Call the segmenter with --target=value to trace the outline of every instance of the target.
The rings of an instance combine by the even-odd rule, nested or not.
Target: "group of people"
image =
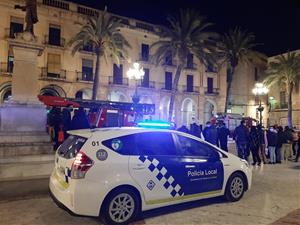
[[[207,122],[205,127],[202,131],[202,126],[195,123],[195,122],[190,125],[190,130],[184,125],[177,129],[179,131],[191,134],[197,137],[201,138],[210,143],[219,147],[223,150],[228,152],[228,147],[227,142],[228,144],[228,138],[230,134],[230,130],[226,127],[225,123],[221,122],[216,124],[211,122]]]
[[[267,155],[269,159],[269,164],[281,163],[282,160],[292,160],[294,155],[295,156],[294,160],[297,162],[299,158],[300,150],[300,134],[296,130],[290,129],[287,125],[283,130],[283,127],[275,125],[269,127],[266,131],[261,125],[255,126],[251,126],[249,132],[249,128],[245,126],[245,121],[241,121],[241,124],[235,130],[233,136],[236,142],[238,155],[240,158],[247,159],[251,150],[253,161],[252,165],[261,165],[262,161],[265,165],[267,162]]]
[[[236,143],[238,157],[247,160],[251,152],[253,161],[252,165],[259,165],[268,163],[271,164],[280,163],[284,160],[293,160],[297,162],[300,156],[300,134],[294,129],[290,129],[287,125],[283,130],[283,127],[275,125],[265,129],[260,125],[249,127],[245,125],[245,121],[243,119],[239,126],[234,129],[233,138]],[[230,131],[223,122],[215,123],[207,122],[205,127],[202,131],[202,126],[195,123],[192,123],[189,130],[185,125],[176,130],[183,132],[188,133],[203,139],[212,144],[219,147],[223,150],[228,152],[228,138],[230,135]]]
[[[60,144],[68,137],[68,135],[67,131],[71,130],[82,129],[90,128],[90,124],[87,116],[85,110],[81,107],[78,109],[74,110],[73,117],[72,115],[73,109],[69,108],[64,108],[62,109],[57,107],[53,107],[50,111],[47,116],[47,120],[48,132],[50,135],[54,144],[54,149],[57,149]]]

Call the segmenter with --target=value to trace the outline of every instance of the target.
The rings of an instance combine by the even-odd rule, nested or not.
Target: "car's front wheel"
[[[139,199],[136,193],[133,191],[129,189],[119,189],[110,194],[107,199],[104,203],[102,213],[102,218],[106,224],[112,225],[122,225],[130,223],[133,219],[137,217],[140,208]]]
[[[225,198],[229,201],[230,201],[234,202],[239,200],[242,198],[246,188],[246,183],[244,178],[242,174],[240,173],[233,173],[228,180],[226,187],[225,194]]]

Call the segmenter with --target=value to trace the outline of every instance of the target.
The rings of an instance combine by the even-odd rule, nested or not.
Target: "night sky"
[[[230,0],[183,0],[179,1],[173,0],[139,0],[84,0],[71,0],[71,1],[89,6],[94,8],[103,9],[106,4],[108,11],[120,15],[134,18],[157,24],[166,24],[166,19],[167,15],[176,13],[181,8],[196,8],[204,16],[206,16],[208,21],[214,23],[212,30],[221,33],[225,32],[237,26],[252,32],[256,35],[256,42],[262,44],[256,48],[270,56],[271,56],[291,50],[300,49],[300,1],[286,1],[247,0],[234,1]]]

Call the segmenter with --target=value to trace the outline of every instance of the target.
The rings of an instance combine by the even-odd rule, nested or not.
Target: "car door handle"
[[[135,167],[132,168],[135,170],[142,170],[146,168],[146,165],[142,164],[136,164]]]
[[[193,165],[185,165],[185,168],[195,168],[197,166]]]

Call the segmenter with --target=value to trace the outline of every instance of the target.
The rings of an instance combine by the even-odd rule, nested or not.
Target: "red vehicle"
[[[82,107],[86,110],[88,110],[88,114],[87,114],[91,127],[110,127],[131,126],[135,126],[139,121],[143,120],[146,116],[150,117],[155,114],[155,104],[137,104],[122,102],[101,101],[97,101],[78,99],[65,98],[50,96],[39,96],[40,101],[42,101],[45,105],[49,106],[64,107],[68,107],[77,108]]]

